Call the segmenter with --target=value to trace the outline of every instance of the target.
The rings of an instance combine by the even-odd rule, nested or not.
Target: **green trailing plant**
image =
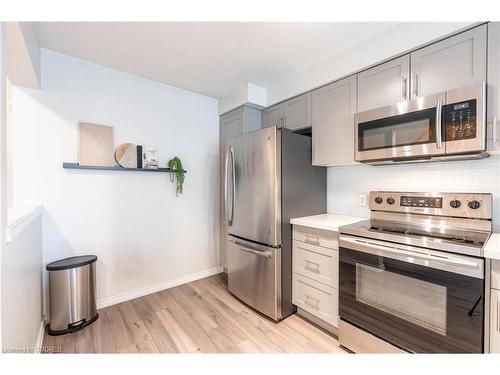
[[[185,177],[185,172],[180,159],[176,156],[168,161],[168,167],[170,170],[170,181],[176,183],[176,197],[183,193],[183,185]]]

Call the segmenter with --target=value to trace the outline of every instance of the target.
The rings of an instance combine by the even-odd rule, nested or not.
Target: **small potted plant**
[[[185,177],[185,171],[183,167],[180,159],[176,156],[168,161],[167,165],[170,170],[170,181],[176,183],[176,197],[183,193],[183,185]]]

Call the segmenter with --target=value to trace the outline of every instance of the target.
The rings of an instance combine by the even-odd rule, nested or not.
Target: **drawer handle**
[[[311,237],[306,237],[305,242],[309,244],[319,246],[320,244],[319,240],[318,238],[314,239],[309,238]]]
[[[320,272],[320,265],[314,262],[313,262],[306,260],[305,261],[305,269],[319,274]]]
[[[317,309],[319,309],[319,304],[320,300],[316,298],[314,298],[308,295],[305,295],[306,298],[305,301],[306,304]],[[315,303],[314,304],[310,302],[311,300]]]

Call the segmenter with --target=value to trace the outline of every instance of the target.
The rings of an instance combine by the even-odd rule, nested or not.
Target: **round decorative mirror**
[[[115,160],[121,167],[126,168],[137,168],[137,145],[130,143],[125,143],[117,147],[115,151]]]

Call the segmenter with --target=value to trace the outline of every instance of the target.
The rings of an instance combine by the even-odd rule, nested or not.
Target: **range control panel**
[[[443,197],[427,197],[405,196],[401,196],[400,201],[400,206],[407,207],[425,207],[438,208],[442,208]]]
[[[477,128],[476,121],[476,99],[470,100],[458,103],[454,103],[446,105],[444,110],[445,116],[445,141],[452,141],[470,139],[476,138],[476,132]]]
[[[492,195],[487,193],[428,193],[418,192],[414,193],[404,192],[374,191],[370,193],[369,206],[371,210],[376,211],[403,212],[410,213],[470,218],[491,219],[492,203]]]

